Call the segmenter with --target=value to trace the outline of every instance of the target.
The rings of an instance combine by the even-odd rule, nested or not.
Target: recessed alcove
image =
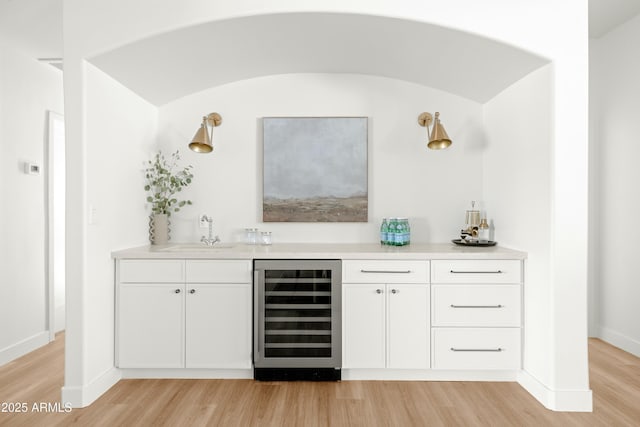
[[[418,21],[373,15],[325,13],[284,13],[241,17],[205,23],[159,34],[118,47],[90,58],[90,62],[153,104],[161,105],[195,92],[228,83],[262,76],[292,73],[340,73],[377,75],[411,82],[435,88],[479,102],[485,102],[510,85],[550,61],[541,57],[504,43],[466,32]]]
[[[69,134],[72,178],[70,222],[83,222],[84,205],[96,206],[103,222],[79,229],[71,238],[71,255],[84,260],[71,278],[71,297],[81,309],[72,312],[71,325],[88,330],[89,339],[70,334],[69,342],[86,350],[81,354],[70,354],[67,361],[71,374],[64,391],[78,402],[94,379],[105,385],[118,380],[118,371],[113,369],[113,304],[113,266],[105,256],[115,249],[146,243],[147,211],[140,182],[140,164],[158,148],[180,149],[199,174],[189,190],[202,203],[174,218],[177,235],[188,239],[198,234],[195,218],[207,209],[221,228],[238,229],[257,219],[256,207],[260,199],[260,117],[290,115],[357,115],[370,117],[371,210],[368,225],[301,225],[274,229],[273,241],[313,238],[317,241],[370,241],[376,238],[379,218],[405,210],[415,217],[416,233],[425,241],[445,241],[459,227],[472,196],[484,201],[501,245],[529,252],[525,273],[525,338],[523,382],[547,407],[591,407],[581,329],[582,304],[567,304],[570,295],[583,293],[582,261],[583,239],[565,238],[583,227],[583,216],[564,221],[575,205],[583,203],[583,117],[575,104],[583,104],[580,37],[563,37],[568,28],[581,30],[575,22],[576,4],[550,7],[501,5],[511,22],[503,22],[470,0],[461,14],[459,4],[442,4],[433,13],[433,22],[457,24],[456,29],[430,24],[428,5],[418,7],[413,21],[407,4],[398,5],[398,17],[359,13],[302,12],[279,13],[284,10],[309,10],[288,4],[261,9],[235,3],[223,9],[194,7],[173,18],[163,9],[149,21],[140,22],[141,10],[131,10],[117,30],[98,25],[106,35],[73,44],[64,75],[69,77],[68,115],[76,124]],[[210,156],[188,152],[187,144],[203,115],[215,110],[222,115],[224,123],[214,131],[217,147]],[[417,116],[424,111],[438,111],[454,143],[448,150],[427,151],[425,129],[418,126]],[[106,11],[87,12],[93,20],[71,19],[70,33],[77,36],[121,12],[105,6]],[[384,6],[352,5],[341,10],[385,12]],[[566,390],[577,403],[556,404]],[[547,18],[548,31],[538,32],[540,19]],[[514,46],[530,47],[548,59]],[[558,318],[559,309],[575,313]],[[396,173],[383,170],[390,164],[396,166]],[[527,191],[535,195],[535,201],[525,199]],[[468,27],[480,33],[460,31]]]

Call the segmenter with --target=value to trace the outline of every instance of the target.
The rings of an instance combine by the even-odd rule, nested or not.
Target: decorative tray
[[[495,241],[480,242],[478,241],[467,241],[460,239],[454,239],[451,241],[457,245],[466,246],[483,247],[494,246],[498,243]]]

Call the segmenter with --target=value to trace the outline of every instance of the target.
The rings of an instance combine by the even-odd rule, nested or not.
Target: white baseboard
[[[599,327],[597,337],[610,344],[634,355],[640,358],[640,342],[613,330],[603,327]]]
[[[570,412],[593,412],[593,406],[592,391],[588,389],[586,390],[553,390],[549,388],[525,371],[521,371],[518,376],[517,380],[519,384],[548,409],[555,411]]]
[[[444,370],[397,369],[357,369],[343,368],[341,373],[342,375],[342,380],[371,380],[394,381],[489,381],[512,382],[516,381],[517,377],[517,371],[509,370],[466,370],[462,371]]]
[[[176,368],[172,369],[124,368],[119,370],[123,379],[253,379],[253,369],[192,369]]]
[[[49,331],[44,331],[0,350],[0,366],[1,366],[49,343]]]
[[[121,379],[120,371],[114,367],[112,367],[101,375],[96,378],[88,384],[80,386],[66,386],[62,387],[62,403],[65,404],[69,403],[73,408],[84,408],[92,403],[113,386]]]

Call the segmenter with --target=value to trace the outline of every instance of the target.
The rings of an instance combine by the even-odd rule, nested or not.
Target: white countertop
[[[521,260],[527,258],[527,253],[498,246],[488,247],[469,247],[456,245],[452,243],[412,244],[402,247],[384,246],[374,243],[365,244],[347,243],[280,243],[267,246],[238,243],[221,247],[209,247],[195,243],[175,243],[167,245],[150,245],[120,250],[112,252],[112,257],[116,259],[344,259],[404,259],[408,260],[437,259],[516,259]]]

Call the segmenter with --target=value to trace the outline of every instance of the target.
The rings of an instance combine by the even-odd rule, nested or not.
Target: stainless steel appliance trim
[[[341,260],[337,259],[307,260],[289,260],[279,259],[275,260],[255,259],[254,265],[254,368],[331,368],[340,369],[342,362],[342,340],[341,333],[342,325],[341,318],[342,306],[341,297],[342,273]],[[307,296],[330,296],[332,304],[314,304],[315,309],[331,310],[331,316],[316,315],[295,317],[279,316],[266,317],[266,309],[276,308],[303,309],[307,311],[315,310],[307,304],[266,304],[265,275],[265,270],[331,270],[331,281],[317,277],[309,280],[286,279],[280,283],[330,283],[331,287],[330,295],[318,295],[319,291],[309,291],[317,294]],[[303,331],[302,336],[316,336],[331,335],[331,344],[325,343],[265,343],[265,336],[278,335],[265,330],[265,321],[276,322],[331,322],[331,330],[322,331],[316,330]],[[291,348],[306,349],[321,348],[331,348],[331,357],[265,357],[264,348],[282,349]],[[295,296],[304,296],[296,291],[286,291],[279,295],[283,295],[289,292],[296,292]],[[287,332],[279,335],[290,335],[292,330],[286,330]]]

